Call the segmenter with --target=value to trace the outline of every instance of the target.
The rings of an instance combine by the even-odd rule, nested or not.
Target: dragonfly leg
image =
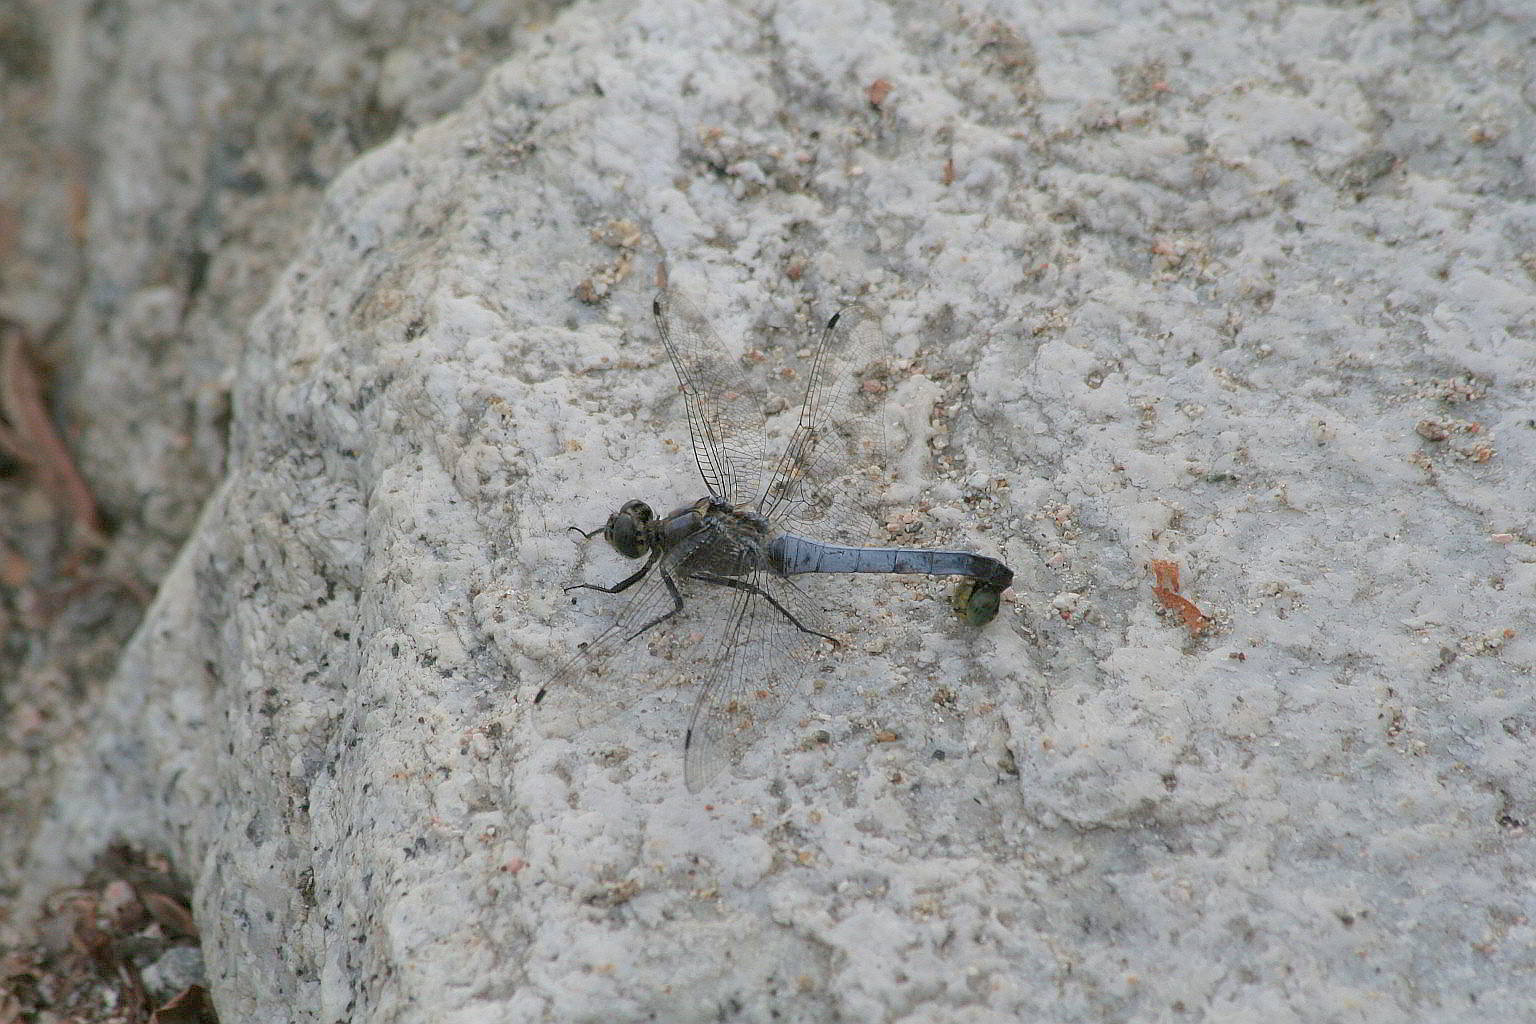
[[[645,577],[657,560],[658,552],[654,549],[645,564],[638,571],[614,586],[608,587],[587,583],[576,584],[563,588],[567,592],[578,589],[591,589],[610,594],[619,593],[627,589]]]
[[[683,606],[681,594],[669,572],[664,568],[657,568],[674,602],[674,606],[668,611],[647,623],[628,637],[625,641],[632,640],[680,612]]]
[[[799,630],[824,639],[836,646],[840,643],[835,638],[811,629],[802,624],[798,619],[769,594],[759,587],[738,579],[707,573],[694,573],[689,577],[692,579],[736,589],[761,596]]]

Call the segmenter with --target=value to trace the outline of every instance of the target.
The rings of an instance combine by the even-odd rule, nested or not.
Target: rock
[[[862,3],[687,7],[644,1],[569,6],[448,115],[386,137],[340,172],[228,369],[233,427],[220,481],[123,659],[31,853],[33,899],[115,836],[165,849],[195,882],[210,988],[224,1019],[1111,1020],[1165,1016],[1406,1019],[1475,1005],[1478,1020],[1521,1019],[1531,853],[1531,675],[1529,498],[1536,456],[1525,342],[1536,313],[1526,269],[1530,116],[1507,24],[1463,6],[1426,13],[1308,8],[1257,21],[1242,7],[1099,17],[1066,9],[1003,23],[986,8]],[[687,694],[667,688],[610,721],[561,734],[535,719],[526,698],[622,599],[560,593],[572,579],[618,579],[617,558],[573,547],[564,527],[598,523],[625,498],[697,498],[675,383],[645,314],[662,264],[763,374],[795,377],[810,324],[850,297],[879,310],[913,387],[892,389],[905,452],[892,492],[931,511],[923,542],[984,545],[1016,568],[1015,603],[980,635],[946,619],[942,585],[865,580],[832,590],[861,636],[730,777],[695,799],[680,780]],[[1484,425],[1485,460],[1426,445],[1414,425],[1446,411],[1435,381],[1477,379],[1454,417]],[[1194,632],[1153,593],[1152,561],[1180,568],[1178,593],[1209,625]],[[392,97],[434,66],[405,53],[389,61]],[[1446,662],[1440,653],[1493,628],[1507,641]],[[1009,486],[964,506],[975,474]],[[1069,619],[1050,606],[1062,592],[1083,596]]]
[[[178,946],[167,950],[161,957],[141,971],[142,980],[152,1005],[159,1006],[194,985],[201,985],[205,983],[203,958],[200,949],[194,946]]]

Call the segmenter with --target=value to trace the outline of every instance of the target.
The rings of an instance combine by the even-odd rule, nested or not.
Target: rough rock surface
[[[109,528],[106,545],[83,556],[62,543],[58,513],[0,450],[0,818],[0,904],[13,897],[28,838],[61,765],[68,763],[121,649],[224,471],[232,378],[250,320],[307,234],[326,184],[365,149],[458,106],[477,88],[487,68],[519,48],[549,6],[528,0],[492,0],[467,9],[402,0],[297,5],[281,0],[89,3],[84,0],[17,0],[0,5],[0,316],[27,329],[33,354],[47,372],[52,417],[68,438]]]
[[[786,2],[753,4],[593,3],[570,7],[448,117],[399,134],[343,171],[251,330],[234,374],[227,470],[125,656],[32,855],[39,892],[115,836],[166,847],[195,878],[212,991],[226,1020],[1523,1020],[1536,987],[1531,911],[1536,557],[1536,209],[1531,182],[1533,23],[1517,3],[1307,6],[940,5]],[[852,295],[879,309],[907,371],[890,402],[906,452],[890,495],[926,542],[977,545],[1019,570],[1014,602],[980,635],[951,622],[933,585],[873,580],[845,589],[857,642],[735,775],[695,799],[680,784],[681,692],[594,728],[559,733],[530,715],[526,696],[617,601],[562,599],[560,583],[617,576],[617,559],[572,548],[563,527],[597,522],[626,497],[696,497],[674,384],[646,318],[651,270],[662,262],[768,371],[793,371],[808,319]],[[1181,619],[1153,589],[1152,562],[1178,563],[1183,593],[1209,620]]]

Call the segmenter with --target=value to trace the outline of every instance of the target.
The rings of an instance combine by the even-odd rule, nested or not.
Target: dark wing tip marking
[[[658,293],[653,299],[653,315],[658,317],[661,315],[662,303],[662,295]]]
[[[834,328],[843,314],[844,310],[840,310],[833,314],[826,324],[826,330],[830,330]]]

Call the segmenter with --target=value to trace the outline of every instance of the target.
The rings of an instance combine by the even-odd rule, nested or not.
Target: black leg
[[[695,573],[690,576],[691,579],[727,587],[761,596],[799,630],[826,640],[835,646],[839,646],[839,641],[832,637],[808,628],[798,621],[795,616],[786,609],[769,594],[758,586],[741,580],[708,573]]]
[[[683,606],[681,594],[669,572],[664,567],[657,570],[666,586],[674,601],[673,608],[654,619],[626,638],[626,642],[632,640],[680,612]]]
[[[612,587],[604,587],[599,585],[584,583],[568,586],[563,589],[567,592],[577,589],[591,589],[610,594],[619,593],[627,589],[645,577],[657,560],[658,554],[654,549],[645,564],[634,574]]]

